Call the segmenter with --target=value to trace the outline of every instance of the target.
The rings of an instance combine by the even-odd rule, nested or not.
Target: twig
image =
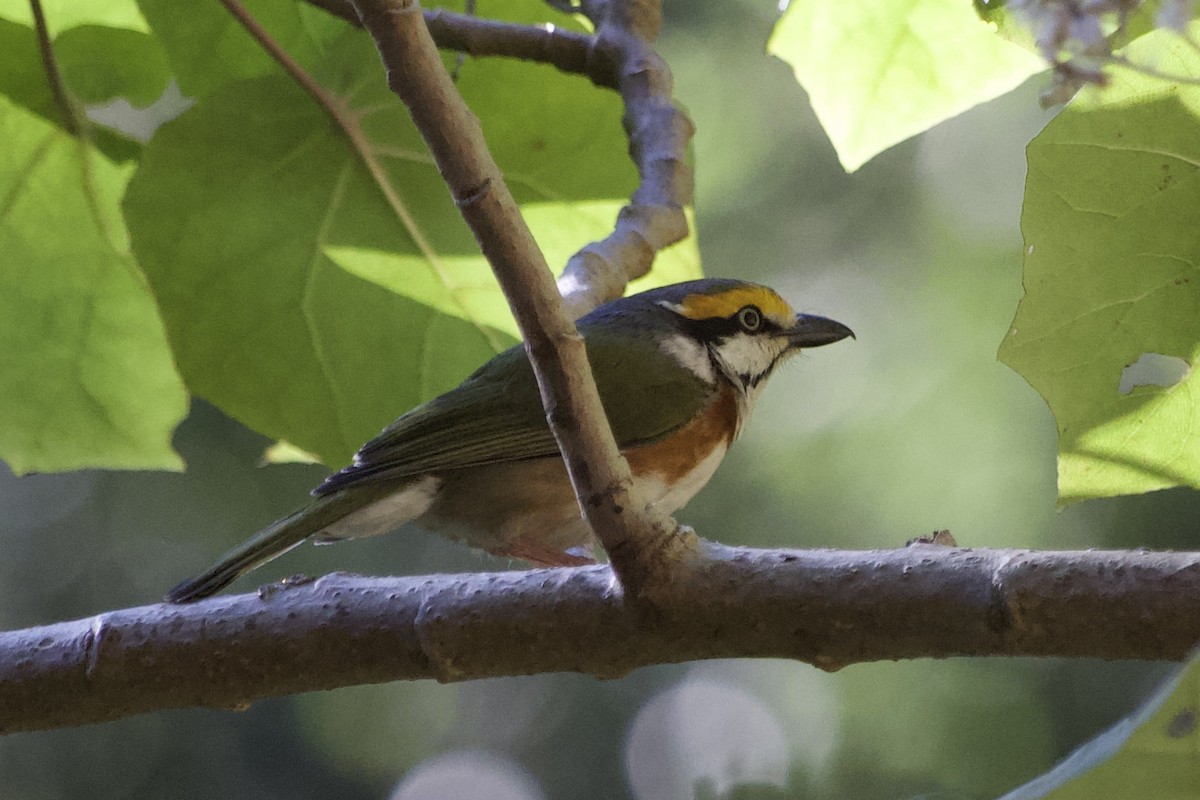
[[[422,11],[437,47],[464,53],[473,57],[503,56],[549,64],[564,72],[584,75],[598,85],[616,89],[616,77],[610,68],[608,60],[591,56],[594,40],[593,36],[552,26],[536,26],[511,23],[452,12],[439,8]],[[307,0],[310,4],[360,27],[362,23],[350,0]]]
[[[563,72],[584,75],[600,86],[616,89],[616,78],[607,60],[595,58],[591,53],[595,40],[589,35],[551,26],[543,27],[521,25],[454,13],[442,8],[423,11],[426,23],[437,45],[442,48],[459,51],[474,57],[502,56],[550,64]]]
[[[604,567],[427,577],[372,579],[334,575],[312,582],[177,606],[156,605],[111,612],[92,618],[0,634],[0,733],[94,723],[159,709],[198,706],[241,708],[258,699],[298,692],[404,679],[436,678],[442,682],[566,670],[612,678],[646,665],[710,658],[779,657],[803,660],[829,670],[864,661],[957,656],[1056,656],[1113,659],[1182,659],[1200,637],[1200,553],[977,551],[922,545],[893,551],[790,551],[716,547],[702,570],[690,574],[675,587],[676,605],[650,618],[612,592],[612,574]]]
[[[71,135],[78,135],[81,130],[80,116],[66,88],[54,54],[47,24],[40,0],[29,0],[32,13],[40,52],[46,77],[56,105],[62,114],[64,127]]]
[[[650,514],[615,443],[601,405],[582,340],[566,313],[546,263],[488,150],[478,121],[464,104],[447,73],[415,0],[354,0],[365,26],[377,43],[393,91],[403,100],[433,155],[455,201],[492,266],[521,331],[537,378],[550,426],[558,442],[582,510],[605,549],[623,586],[637,597],[663,582],[677,562],[695,551],[694,538],[680,535],[673,520]]]

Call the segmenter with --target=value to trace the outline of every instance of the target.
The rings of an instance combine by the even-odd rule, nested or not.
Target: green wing
[[[327,478],[313,493],[317,495],[444,470],[558,455],[557,444],[546,422],[533,372],[521,345],[497,355],[455,389],[416,408],[399,418],[357,452],[352,465]],[[676,431],[709,403],[715,390],[647,340],[631,346],[627,338],[605,329],[583,329],[588,355],[613,432],[621,449],[651,442]]]

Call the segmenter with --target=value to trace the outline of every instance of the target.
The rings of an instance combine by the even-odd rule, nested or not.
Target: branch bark
[[[894,550],[860,551],[755,550],[707,544],[711,558],[676,584],[673,605],[652,610],[623,602],[607,567],[401,578],[365,578],[336,574],[309,583],[267,587],[256,594],[214,598],[186,606],[156,605],[111,612],[85,619],[0,634],[0,733],[87,724],[160,709],[196,706],[239,709],[258,699],[298,692],[403,679],[435,678],[444,682],[560,670],[615,678],[641,666],[709,658],[782,656],[833,669],[860,662],[907,658],[996,655],[1089,657],[1107,659],[1183,659],[1200,637],[1200,553],[1050,552],[957,549],[923,545]]]
[[[614,232],[599,242],[591,243],[571,257],[558,282],[568,309],[576,318],[607,301],[623,295],[627,282],[647,274],[658,251],[687,237],[689,226],[683,209],[691,203],[694,185],[692,168],[686,162],[686,149],[694,131],[691,121],[673,99],[673,78],[666,61],[652,48],[661,28],[661,3],[657,0],[588,0],[581,8],[597,27],[593,60],[611,60],[625,109],[622,121],[630,142],[630,154],[638,169],[641,183],[619,215]]]
[[[589,367],[584,344],[564,306],[546,262],[490,154],[478,122],[462,100],[447,73],[415,0],[354,0],[361,19],[374,39],[387,69],[389,86],[401,98],[431,151],[455,201],[495,273],[521,331],[537,378],[548,420],[564,458],[583,514],[603,545],[622,584],[635,597],[643,596],[666,584],[677,565],[697,553],[694,536],[684,534],[673,520],[649,511],[614,440]]]
[[[613,89],[617,88],[616,77],[607,59],[594,57],[591,52],[596,44],[593,36],[552,26],[523,25],[452,12],[439,8],[424,10],[423,14],[431,35],[438,47],[463,53],[475,57],[501,56],[549,64],[564,72],[586,76],[598,85]],[[362,23],[351,0],[306,0],[310,4],[361,28]]]

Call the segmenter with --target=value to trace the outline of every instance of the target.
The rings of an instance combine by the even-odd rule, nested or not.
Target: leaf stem
[[[63,124],[67,131],[74,136],[79,134],[82,127],[77,110],[64,83],[53,52],[53,48],[44,13],[40,0],[29,0],[31,10],[33,15],[39,47],[47,80],[55,101],[63,117]]]
[[[461,297],[461,290],[452,279],[431,243],[425,236],[411,211],[393,185],[385,169],[377,158],[355,115],[335,96],[318,83],[270,34],[238,0],[219,0],[225,7],[267,53],[312,97],[344,134],[353,150],[368,172],[415,246],[464,313],[493,349],[498,352],[507,346],[500,334],[477,320]]]

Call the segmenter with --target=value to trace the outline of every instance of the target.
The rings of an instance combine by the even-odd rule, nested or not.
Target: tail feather
[[[367,498],[355,493],[342,492],[324,497],[311,505],[271,524],[246,541],[230,550],[206,571],[175,586],[164,597],[165,602],[181,604],[207,597],[217,592],[245,573],[281,555],[345,516],[364,505]]]

